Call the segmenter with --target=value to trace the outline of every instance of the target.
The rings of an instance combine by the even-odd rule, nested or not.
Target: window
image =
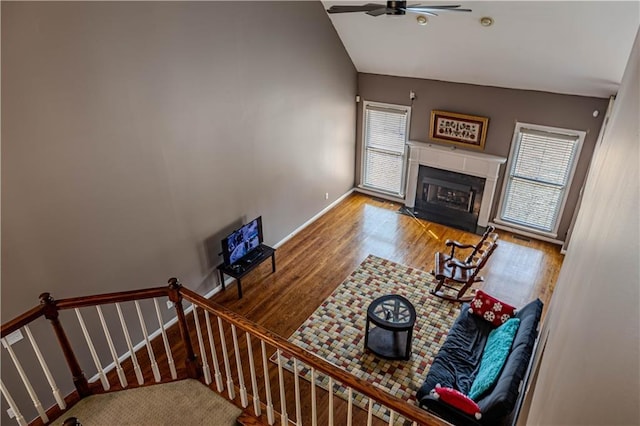
[[[555,238],[566,198],[585,134],[584,132],[518,123],[515,129],[499,213],[498,223],[508,224]]]
[[[394,105],[364,102],[364,132],[362,175],[362,186],[375,190],[403,197],[406,165],[406,150],[407,132],[409,125],[410,107]]]

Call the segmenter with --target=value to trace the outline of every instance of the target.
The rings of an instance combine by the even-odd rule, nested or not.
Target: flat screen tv
[[[262,221],[260,216],[244,225],[230,234],[222,240],[222,252],[225,264],[230,265],[237,263],[250,253],[263,242]]]

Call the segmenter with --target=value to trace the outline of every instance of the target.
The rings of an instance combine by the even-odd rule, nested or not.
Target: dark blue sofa
[[[477,402],[483,415],[479,421],[431,396],[430,391],[438,384],[444,387],[450,387],[468,394],[478,369],[487,338],[494,325],[468,312],[468,304],[462,305],[460,314],[457,318],[426,376],[424,383],[417,393],[417,401],[420,406],[456,425],[496,425],[507,424],[517,404],[529,370],[529,366],[538,335],[538,327],[542,311],[543,303],[538,299],[531,302],[516,312],[516,317],[520,319],[520,325],[516,334],[508,357],[497,381]]]

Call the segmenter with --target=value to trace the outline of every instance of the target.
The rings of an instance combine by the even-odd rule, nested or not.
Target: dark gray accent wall
[[[218,237],[256,216],[262,215],[266,242],[274,245],[353,186],[356,71],[319,2],[76,2],[58,3],[2,2],[2,320],[6,320],[36,303],[39,292],[50,291],[58,298],[164,284],[169,276],[179,276],[189,288],[212,287],[207,281],[220,249]]]
[[[2,322],[38,304],[38,295],[46,290],[59,298],[164,285],[170,276],[178,276],[186,286],[203,293],[218,285],[214,269],[219,262],[220,238],[244,222],[262,214],[266,244],[276,244],[354,186],[355,129],[357,73],[320,2],[257,2],[2,2]],[[64,393],[70,391],[70,381],[58,350],[48,355]],[[84,342],[73,312],[63,313],[73,342]],[[45,348],[53,348],[46,322],[33,330]],[[11,369],[5,352],[2,359],[3,381],[21,386]],[[105,313],[115,326],[119,354],[126,348],[112,306]],[[96,373],[86,349],[79,349],[80,362],[90,376]],[[31,421],[35,412],[24,390],[13,396],[31,409],[24,416]],[[135,343],[142,339],[134,312],[127,308],[124,315],[133,315],[132,337]],[[34,359],[27,340],[15,345],[20,356]],[[47,384],[39,386],[45,407],[53,404]],[[94,330],[98,325],[95,311],[86,313],[88,326]],[[14,422],[7,418],[3,399],[2,422]],[[106,349],[100,333],[95,344]],[[142,309],[148,312],[153,306],[145,302]]]
[[[358,93],[363,100],[412,106],[409,140],[438,143],[429,139],[429,124],[431,111],[435,109],[481,116],[490,118],[484,153],[508,157],[516,121],[542,125],[586,131],[587,133],[559,229],[558,239],[564,239],[584,180],[609,99],[556,94],[544,92],[510,89],[439,81],[358,73]],[[504,174],[505,166],[502,167],[490,220],[495,218]],[[359,103],[357,119],[357,129],[358,151],[360,151],[362,128],[362,103]],[[360,165],[358,161],[356,168],[356,181],[360,180]],[[412,105],[409,98],[410,90],[417,94]],[[597,109],[600,113],[595,119],[592,114]]]

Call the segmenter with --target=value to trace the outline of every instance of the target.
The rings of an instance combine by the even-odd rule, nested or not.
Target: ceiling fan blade
[[[407,12],[420,14],[425,15],[434,16],[438,16],[436,13],[422,9],[416,9],[418,10],[411,8],[405,8],[404,10]]]
[[[330,7],[327,11],[329,13],[339,13],[360,12],[367,12],[381,8],[385,9],[385,6],[380,4],[374,4],[370,3],[363,5],[358,6],[352,5],[335,5]]]
[[[387,13],[388,12],[388,8],[384,7],[383,8],[379,8],[374,10],[367,11],[366,14],[376,17]]]
[[[413,5],[415,6],[410,6],[405,9],[415,12],[422,11],[447,11],[468,12],[472,12],[472,9],[459,9],[460,5],[436,6],[427,6]]]

